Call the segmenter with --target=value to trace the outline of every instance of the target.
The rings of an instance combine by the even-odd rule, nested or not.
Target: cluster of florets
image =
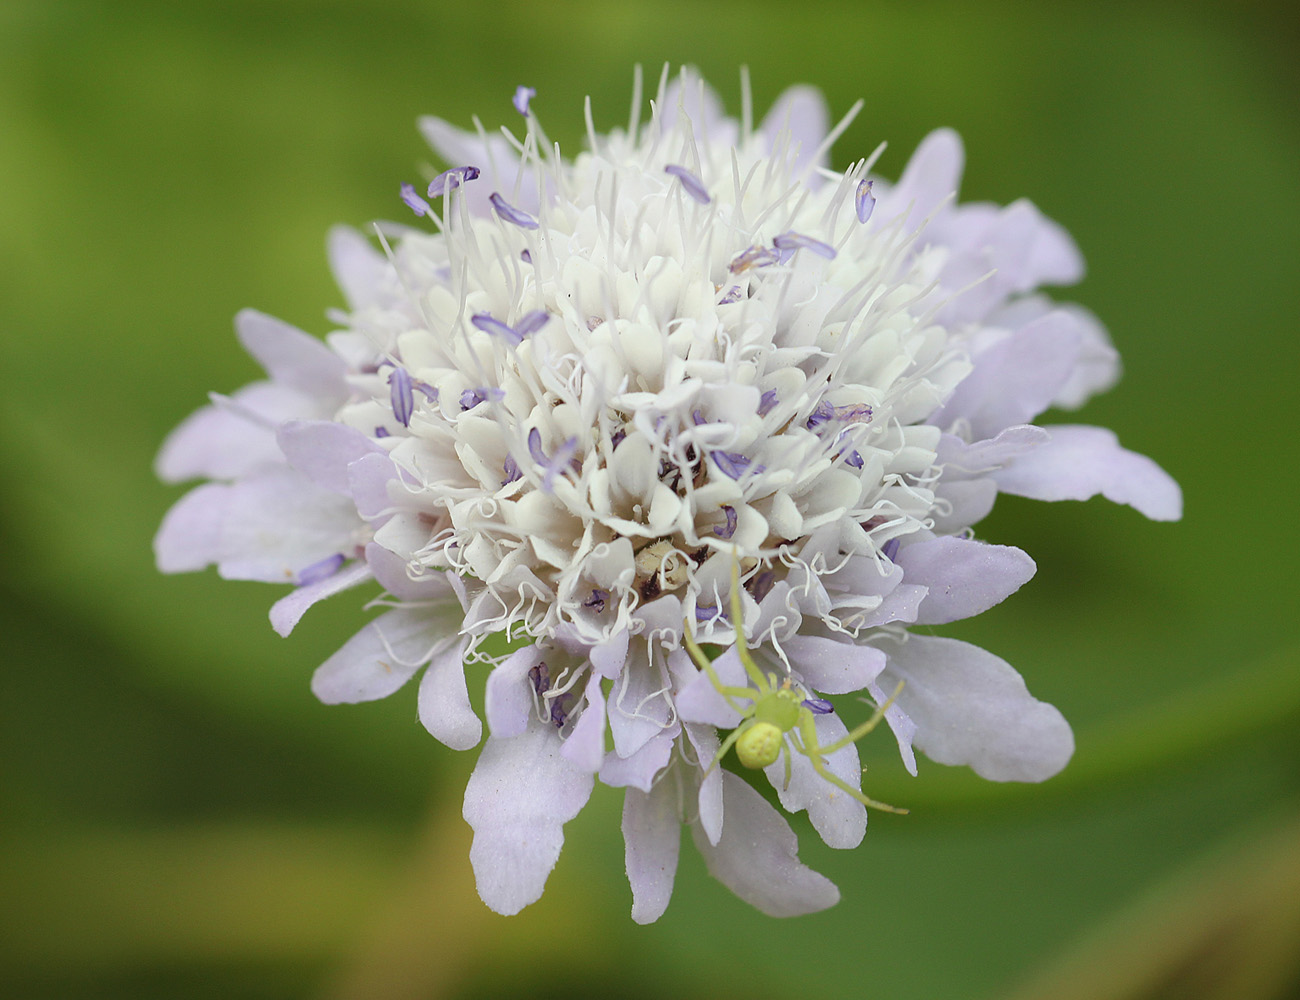
[[[1021,550],[975,542],[969,530],[1004,492],[1051,500],[1104,494],[1159,519],[1179,516],[1179,490],[1161,470],[1099,428],[1030,424],[1048,406],[1075,406],[1117,377],[1116,353],[1091,315],[1028,293],[1079,278],[1081,263],[1069,236],[1030,205],[955,205],[963,154],[953,132],[932,133],[893,187],[871,175],[874,157],[831,172],[827,151],[858,108],[831,131],[820,96],[805,87],[788,91],[758,128],[726,118],[700,79],[663,79],[643,125],[639,82],[627,131],[589,132],[587,151],[567,162],[543,135],[524,87],[514,96],[524,135],[463,133],[434,118],[421,122],[427,138],[452,165],[421,192],[404,184],[400,199],[434,230],[379,226],[380,250],[351,230],[333,234],[330,257],[349,305],[325,343],[256,312],[239,315],[239,337],[271,376],[195,414],[169,438],[158,463],[165,479],[210,478],[172,508],[156,541],[160,567],[297,584],[272,610],[272,624],[286,634],[316,600],[374,579],[387,609],[318,669],[312,688],[327,703],[383,698],[420,671],[419,719],[453,749],[478,746],[483,730],[467,694],[466,670],[485,671],[488,736],[464,799],[480,893],[491,908],[510,914],[537,899],[561,849],[563,825],[585,805],[596,781],[626,789],[623,826],[636,920],[655,920],[669,901],[683,820],[716,877],[762,910],[782,916],[824,908],[839,898],[835,886],[800,863],[787,821],[719,760],[734,744],[744,765],[764,768],[786,810],[804,810],[828,845],[851,848],[863,838],[867,814],[855,741],[883,719],[914,774],[914,749],[996,780],[1041,780],[1063,767],[1074,749],[1069,726],[1000,659],[974,646],[906,631],[975,615],[1017,590],[1035,570]],[[852,694],[872,705],[850,732],[832,698]],[[511,651],[492,656],[484,638],[507,638]]]

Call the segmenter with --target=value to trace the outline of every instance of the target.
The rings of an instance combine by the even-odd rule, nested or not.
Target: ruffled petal
[[[720,743],[715,730],[708,726],[686,723],[683,728],[699,762],[702,773],[699,783],[697,800],[698,806],[698,824],[709,843],[716,844],[721,839],[724,816],[723,775],[729,773],[716,763]]]
[[[343,495],[350,495],[349,465],[369,455],[383,454],[382,449],[368,436],[349,426],[331,421],[291,421],[280,427],[275,437],[290,465],[321,488]]]
[[[855,848],[865,835],[867,823],[866,806],[817,774],[808,756],[787,749],[791,765],[789,785],[785,785],[785,762],[781,758],[763,770],[788,813],[806,809],[813,826],[828,846],[840,849]],[[861,773],[856,745],[850,743],[824,758],[828,770],[852,787],[860,789]],[[814,720],[819,745],[828,745],[845,736],[848,731],[836,714],[816,716]]]
[[[516,736],[524,732],[530,719],[535,717],[533,700],[527,676],[530,670],[543,661],[545,654],[540,645],[532,645],[516,650],[494,668],[488,678],[485,688],[485,712],[493,738],[502,739]]]
[[[979,776],[996,781],[1042,781],[1060,771],[1071,758],[1075,745],[1070,727],[1057,709],[1030,696],[1020,675],[1002,659],[976,646],[954,640],[912,634],[904,641],[884,644],[890,662],[880,685],[890,691],[900,680],[905,684],[896,701],[916,725],[915,745],[940,764],[970,766]]]
[[[465,750],[477,745],[482,737],[482,723],[471,707],[465,680],[463,659],[468,643],[468,637],[463,637],[447,643],[434,653],[419,686],[417,707],[420,721],[431,734],[445,745],[454,750]]]
[[[1182,514],[1182,495],[1178,484],[1150,458],[1122,448],[1113,432],[1105,428],[1072,425],[1045,427],[1052,437],[1044,445],[1016,459],[1013,464],[993,474],[1001,491],[1040,500],[1085,500],[1099,493],[1114,502],[1132,506],[1150,519],[1166,521],[1178,520]]]
[[[908,233],[916,228],[945,200],[958,191],[964,166],[964,150],[960,137],[951,129],[943,128],[931,132],[922,141],[913,154],[898,183],[878,204],[875,214],[882,224],[901,215],[905,216],[903,231]]]
[[[313,397],[341,401],[347,396],[346,364],[321,341],[285,322],[252,309],[244,309],[235,318],[236,333],[241,343],[275,381]]]
[[[222,484],[205,484],[190,491],[169,509],[153,542],[157,567],[161,572],[170,573],[197,571],[221,559],[221,527],[226,518],[230,500],[230,486]]]
[[[782,645],[792,665],[812,688],[822,693],[839,694],[861,690],[876,678],[885,665],[885,655],[877,648],[819,636],[795,635],[786,640]]]
[[[812,158],[829,131],[829,116],[825,100],[820,91],[807,85],[797,85],[787,89],[779,96],[763,120],[760,129],[766,140],[769,150],[774,150],[781,137],[788,132],[790,150],[795,153],[790,172],[797,177],[807,166],[826,166],[830,157],[823,155],[822,162],[812,164]]]
[[[625,758],[620,757],[614,752],[607,753],[599,772],[600,782],[613,787],[633,787],[645,792],[650,792],[656,778],[670,762],[677,736],[681,733],[681,726],[676,724],[651,738],[640,750]]]
[[[625,841],[625,864],[633,898],[632,919],[641,924],[652,923],[662,915],[670,901],[680,849],[681,832],[678,811],[678,793],[676,780],[666,779],[645,792],[629,786],[625,794],[622,821],[622,829]]]
[[[399,608],[390,611],[366,625],[315,671],[311,684],[313,693],[325,704],[349,704],[380,699],[397,691],[427,661],[439,639],[430,629],[428,618],[418,609]]]
[[[908,582],[922,584],[929,590],[918,610],[916,624],[943,624],[976,615],[1000,603],[1031,579],[1036,570],[1036,564],[1027,554],[1015,547],[993,545],[955,536],[946,536],[902,546],[895,559],[904,570]]]
[[[562,751],[563,756],[577,766],[594,773],[600,770],[605,758],[604,739],[606,724],[605,701],[600,686],[602,677],[592,672],[585,689],[585,706],[581,715],[563,744]]]
[[[533,717],[521,734],[505,739],[492,735],[485,745],[466,788],[463,817],[474,831],[470,857],[481,899],[493,911],[510,916],[539,898],[562,849],[564,824],[576,816],[589,799],[594,783],[594,775],[564,759],[557,730]]]
[[[692,824],[692,835],[710,873],[739,897],[769,916],[778,917],[797,916],[822,910],[839,902],[839,891],[829,880],[801,863],[797,856],[797,838],[786,821],[744,780],[729,772],[723,772],[723,785],[728,821],[715,847],[697,824]]]

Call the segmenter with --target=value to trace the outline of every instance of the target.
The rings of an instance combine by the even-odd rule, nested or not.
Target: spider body
[[[869,734],[879,723],[898,690],[864,722],[840,738],[826,745],[820,745],[814,716],[830,711],[826,703],[812,698],[788,677],[779,680],[775,674],[764,674],[750,654],[743,631],[738,564],[732,563],[731,618],[735,626],[737,654],[753,686],[737,687],[723,684],[709,658],[694,640],[688,627],[684,634],[684,642],[693,660],[707,675],[715,688],[743,719],[725,739],[709,769],[716,766],[733,746],[742,765],[751,769],[765,768],[783,756],[785,787],[789,785],[791,774],[791,753],[796,752],[806,757],[816,773],[822,778],[867,806],[897,813],[908,811],[869,798],[830,770],[825,760],[828,756]]]

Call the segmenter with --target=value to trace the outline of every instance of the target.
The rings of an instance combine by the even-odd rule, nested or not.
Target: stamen
[[[449,169],[439,174],[430,182],[427,192],[428,197],[434,198],[443,196],[463,183],[475,180],[480,176],[480,169],[474,166],[468,165]]]
[[[549,669],[546,663],[543,661],[529,669],[528,676],[537,695],[543,695],[550,687]]]
[[[591,595],[587,601],[583,602],[582,606],[592,608],[598,613],[604,612],[606,606],[606,602],[610,596],[608,591],[598,588],[593,588]]]
[[[531,99],[536,96],[536,89],[519,84],[512,100],[512,104],[521,116],[529,117],[529,103]]]
[[[378,439],[386,438],[391,436],[389,431],[384,426],[376,426],[374,429],[373,436]]]
[[[792,252],[801,249],[806,249],[815,254],[829,260],[835,258],[837,254],[836,250],[828,244],[804,235],[791,231],[776,236],[773,241],[773,246],[779,250]]]
[[[802,702],[802,706],[806,708],[814,714],[819,715],[825,715],[830,714],[834,711],[834,707],[828,700],[822,699],[806,699]]]
[[[855,197],[855,203],[856,213],[860,223],[865,224],[870,218],[875,206],[876,200],[872,192],[872,181],[864,178],[858,185]]]
[[[409,427],[414,409],[413,382],[409,374],[403,367],[395,367],[387,381],[390,387],[390,402],[395,418],[404,426]]]
[[[726,526],[715,527],[713,531],[715,535],[723,539],[728,540],[733,537],[738,521],[738,516],[734,508],[729,505],[721,505],[721,509],[724,511],[726,519]]]
[[[892,562],[895,560],[901,541],[899,537],[895,537],[887,541],[881,549],[881,553]]]
[[[428,203],[416,193],[414,186],[408,183],[403,183],[400,189],[401,198],[408,207],[418,216],[433,215],[432,210]]]
[[[298,586],[305,586],[319,582],[333,575],[345,563],[345,556],[341,553],[337,553],[304,568],[298,572],[295,582]]]
[[[723,473],[734,480],[738,480],[750,470],[752,460],[743,454],[714,451],[710,453],[715,463]],[[759,473],[765,471],[765,467],[761,465],[754,465],[752,472]]]
[[[768,390],[762,394],[757,412],[759,416],[764,416],[774,408],[778,402],[778,398],[776,390]]]
[[[514,328],[486,313],[475,314],[471,318],[471,323],[477,328],[492,335],[505,337],[512,346],[518,346],[529,335],[540,329],[550,319],[550,314],[544,310],[538,310],[525,314]]]
[[[761,602],[771,590],[775,582],[776,574],[770,570],[764,570],[755,576],[750,583],[749,588],[751,594],[756,602]]]
[[[534,217],[512,206],[504,200],[499,193],[494,192],[490,195],[489,200],[500,218],[524,229],[535,230],[539,228],[539,223]]]
[[[665,172],[675,177],[680,181],[683,188],[692,199],[701,204],[708,204],[712,200],[699,177],[683,166],[671,164],[664,167]]]
[[[725,305],[734,303],[740,300],[742,296],[742,291],[739,285],[733,285],[728,290],[726,294],[718,301],[717,305]]]
[[[729,266],[730,273],[739,274],[751,268],[768,266],[780,262],[780,255],[768,247],[755,245],[748,248],[733,258]]]
[[[507,454],[503,464],[503,471],[506,478],[502,480],[501,484],[503,487],[520,479],[522,474],[517,464],[511,455]]]

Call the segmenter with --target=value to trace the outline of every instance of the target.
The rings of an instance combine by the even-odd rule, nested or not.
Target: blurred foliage
[[[0,994],[20,998],[281,997],[879,996],[903,998],[1266,998],[1300,996],[1300,666],[1297,661],[1294,383],[1300,363],[1294,304],[1300,258],[1296,30],[1289,5],[890,4],[560,0],[552,4],[318,0],[158,3],[4,0],[0,5],[0,321],[5,392],[0,396],[0,610],[6,655],[0,727]],[[1010,789],[929,764],[914,782],[880,741],[867,749],[869,792],[914,809],[909,817],[876,815],[858,851],[829,851],[799,818],[803,859],[841,885],[845,901],[827,913],[778,924],[749,910],[711,880],[687,846],[669,914],[649,929],[630,924],[615,792],[603,788],[576,822],[544,900],[512,920],[486,912],[474,894],[458,800],[474,755],[446,752],[418,728],[412,691],[373,705],[325,709],[309,696],[309,671],[366,619],[357,600],[337,598],[282,641],[265,624],[272,587],[155,573],[149,538],[178,491],[155,483],[149,463],[165,432],[213,390],[230,390],[259,374],[230,337],[230,316],[252,305],[322,334],[324,308],[339,304],[322,253],[328,226],[400,215],[396,189],[429,162],[412,125],[419,113],[506,123],[515,83],[538,87],[534,108],[565,149],[579,148],[582,98],[590,92],[601,128],[625,119],[633,63],[654,74],[665,61],[695,63],[737,109],[739,64],[750,65],[758,109],[794,81],[819,85],[837,113],[863,95],[868,107],[836,147],[839,164],[890,140],[880,171],[894,176],[929,128],[952,124],[968,144],[965,199],[1029,197],[1074,233],[1092,268],[1070,295],[1102,316],[1126,360],[1126,380],[1082,414],[1163,463],[1186,488],[1186,520],[1159,526],[1100,501],[1052,506],[1006,498],[980,531],[1034,555],[1039,577],[1005,606],[947,631],[1003,654],[1076,724],[1079,750],[1069,770],[1048,785]]]

